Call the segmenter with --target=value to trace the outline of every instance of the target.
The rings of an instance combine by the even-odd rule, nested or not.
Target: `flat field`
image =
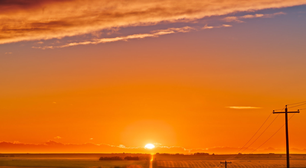
[[[149,168],[150,160],[150,155],[139,155],[131,154],[133,155],[125,154],[83,154],[22,154],[24,155],[17,154],[11,155],[0,155],[0,168],[19,168],[23,167],[32,168]],[[106,160],[100,161],[99,158],[102,157],[112,157],[117,156],[124,158],[126,156],[139,156],[141,160]]]
[[[219,163],[226,161],[230,162],[227,167],[230,168],[286,168],[286,159],[285,155],[271,155],[265,154],[267,155],[217,155],[211,156],[213,155],[202,156],[188,155],[190,156],[182,155],[156,155],[154,162],[154,168],[222,168],[226,165]],[[291,168],[306,168],[306,155],[292,155],[290,160]]]
[[[14,154],[8,155],[0,154],[0,168],[222,168],[226,166],[219,162],[229,161],[228,168],[286,168],[286,159],[285,155],[267,155],[206,155],[180,155],[160,154],[154,155],[153,162],[150,161],[151,157],[150,155],[140,154],[21,154]],[[291,155],[291,168],[306,168],[306,155]],[[107,160],[99,161],[99,157],[113,157],[118,156],[122,158],[129,156],[138,156],[141,160]]]

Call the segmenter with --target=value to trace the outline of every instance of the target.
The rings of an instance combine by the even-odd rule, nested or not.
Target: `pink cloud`
[[[5,0],[0,2],[0,44],[33,40],[44,40],[48,39],[68,37],[86,34],[99,34],[98,31],[116,29],[122,27],[127,27],[153,25],[163,22],[187,22],[206,17],[225,15],[229,13],[272,8],[280,8],[306,4],[305,0],[268,0],[246,1],[229,0],[225,1],[181,0],[174,1],[170,0],[137,0],[133,1],[117,0],[93,0],[89,1],[77,0],[34,0],[30,1],[18,0]]]

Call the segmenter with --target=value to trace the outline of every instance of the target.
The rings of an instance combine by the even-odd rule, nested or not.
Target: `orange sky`
[[[306,87],[305,72],[305,34],[306,2],[301,0],[260,0],[251,2],[234,0],[226,1],[188,1],[180,0],[175,2],[154,0],[126,2],[121,0],[105,1],[62,1],[48,0],[27,2],[14,0],[0,2],[0,115],[0,152],[152,152],[142,148],[146,143],[153,143],[158,147],[153,152],[183,152],[236,153],[248,141],[274,109],[283,108],[285,104],[305,101]],[[262,136],[244,152],[272,152],[285,153],[284,128],[269,139],[284,123],[284,116],[280,114]],[[297,114],[290,120],[290,142],[293,153],[305,153],[306,136],[301,133],[306,127],[304,110]],[[254,139],[272,122],[277,115],[272,115]],[[306,108],[306,105],[289,109]]]

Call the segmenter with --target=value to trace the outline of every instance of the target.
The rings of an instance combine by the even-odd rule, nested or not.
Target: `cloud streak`
[[[232,27],[232,25],[226,24],[221,24],[223,25],[215,26],[210,26],[206,25],[203,27],[201,28],[204,29],[209,29],[222,28],[227,28]]]
[[[223,19],[227,22],[237,22],[241,23],[244,22],[240,19],[245,19],[260,18],[271,18],[278,15],[284,15],[287,13],[281,12],[276,12],[278,13],[268,14],[256,14],[252,15],[248,14],[250,15],[238,16],[229,16]]]
[[[227,108],[241,110],[254,109],[260,109],[261,107],[247,106],[230,106]]]
[[[258,10],[270,8],[279,8],[306,4],[305,0],[259,0],[253,1],[231,0],[224,1],[214,0],[209,1],[197,0],[179,0],[175,1],[169,0],[136,0],[132,1],[118,0],[93,0],[89,1],[77,0],[34,0],[30,1],[18,0],[4,0],[0,2],[0,44],[33,40],[42,40],[75,36],[84,34],[95,33],[102,30],[110,30],[122,27],[153,25],[163,22],[175,22],[188,21],[210,16],[215,16],[224,15],[235,12],[254,10]]]
[[[50,46],[38,47],[34,47],[32,48],[47,49],[62,48],[80,45],[97,44],[101,43],[105,43],[121,41],[125,41],[133,39],[141,39],[151,37],[158,37],[162,35],[172,34],[177,33],[185,33],[195,29],[194,28],[187,26],[186,27],[176,28],[171,28],[160,30],[156,30],[149,33],[141,34],[136,34],[125,36],[110,38],[105,38],[97,39],[90,41],[86,41],[69,43],[64,45],[56,46]]]

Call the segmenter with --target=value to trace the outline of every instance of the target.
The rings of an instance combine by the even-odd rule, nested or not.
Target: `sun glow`
[[[155,148],[155,145],[148,143],[150,144],[146,144],[144,148],[147,149],[151,149]]]

